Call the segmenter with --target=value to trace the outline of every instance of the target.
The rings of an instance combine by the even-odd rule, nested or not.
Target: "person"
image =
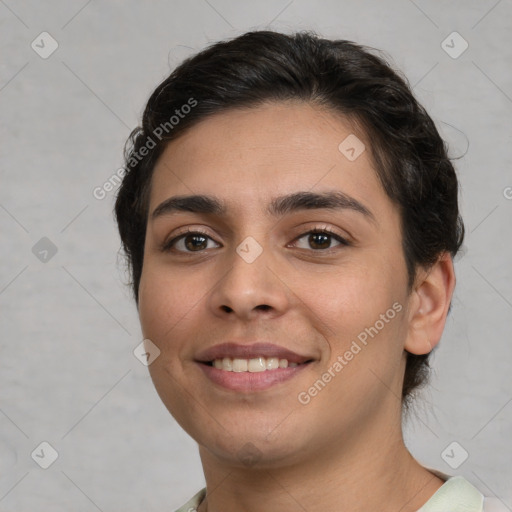
[[[451,476],[420,464],[405,447],[401,422],[429,375],[429,356],[440,342],[456,281],[453,261],[464,240],[464,226],[458,208],[458,181],[447,148],[430,116],[416,100],[407,81],[377,50],[346,40],[327,40],[308,30],[288,35],[271,31],[254,31],[214,44],[181,63],[153,92],[144,111],[141,125],[132,132],[125,148],[125,174],[116,199],[115,213],[130,272],[153,383],[163,403],[182,428],[197,442],[207,485],[177,512],[288,511],[482,511],[488,499],[461,475]]]

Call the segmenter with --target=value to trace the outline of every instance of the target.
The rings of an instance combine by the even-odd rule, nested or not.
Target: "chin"
[[[223,460],[226,464],[242,468],[259,469],[269,469],[292,464],[299,454],[303,454],[308,442],[301,443],[297,429],[287,428],[262,429],[254,422],[245,428],[241,428],[240,424],[225,430],[220,427],[215,434],[210,431],[195,437],[202,449],[208,451],[213,457]],[[275,425],[280,424],[276,421]]]

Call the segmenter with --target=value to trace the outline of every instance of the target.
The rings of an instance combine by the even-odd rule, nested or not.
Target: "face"
[[[158,347],[160,354],[149,367],[158,394],[178,423],[212,456],[232,464],[242,464],[248,457],[262,466],[274,467],[358,444],[364,432],[391,424],[400,416],[401,385],[405,366],[404,345],[407,334],[407,272],[401,245],[400,218],[396,207],[387,197],[374,170],[369,150],[370,143],[361,132],[339,147],[348,136],[357,133],[348,121],[305,103],[275,103],[244,110],[233,110],[210,117],[167,146],[155,168],[152,182],[143,268],[139,291],[139,311],[143,335]],[[357,156],[363,142],[367,148]]]

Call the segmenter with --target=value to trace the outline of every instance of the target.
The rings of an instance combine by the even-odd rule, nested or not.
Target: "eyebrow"
[[[356,199],[340,191],[318,193],[308,192],[298,192],[272,199],[267,209],[267,214],[276,217],[303,210],[316,209],[339,210],[351,210],[359,213],[375,224],[377,224],[376,218],[368,208]],[[180,212],[187,212],[223,216],[227,215],[227,208],[224,203],[214,196],[202,195],[189,195],[187,196],[174,196],[165,200],[157,206],[151,215],[152,220],[165,215]]]

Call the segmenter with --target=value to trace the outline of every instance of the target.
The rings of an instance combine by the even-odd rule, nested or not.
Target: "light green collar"
[[[197,508],[206,496],[206,488],[203,488],[192,497],[186,504],[179,508],[176,512],[192,512],[197,510]]]
[[[451,512],[483,512],[484,496],[469,482],[463,476],[456,476],[448,479],[429,500],[424,506],[420,508],[417,512],[445,512],[448,510]]]

